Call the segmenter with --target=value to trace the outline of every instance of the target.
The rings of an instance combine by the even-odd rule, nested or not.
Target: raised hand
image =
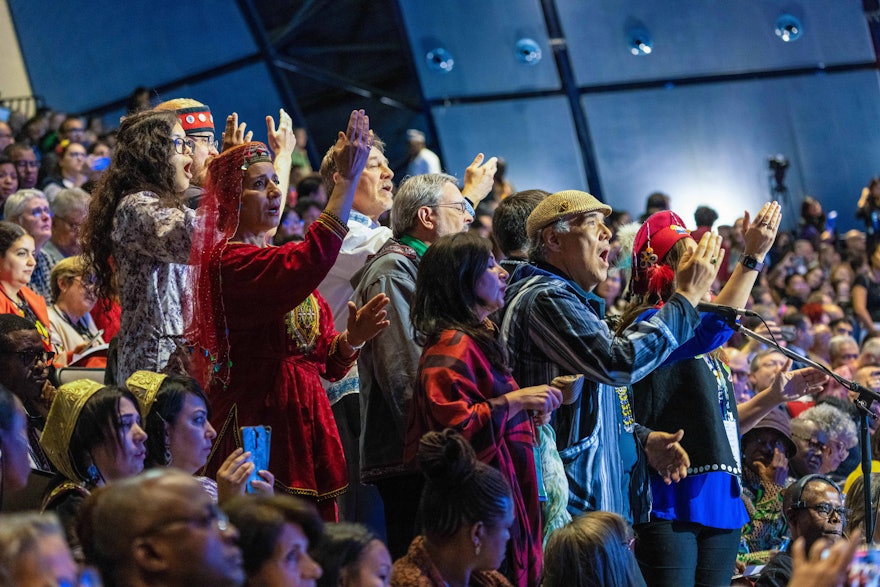
[[[644,448],[649,465],[655,469],[663,478],[666,484],[676,483],[687,476],[687,469],[690,465],[689,456],[680,443],[684,434],[684,430],[678,430],[675,434],[659,431],[654,431],[649,434]]]
[[[754,461],[753,466],[760,477],[766,486],[775,485],[780,487],[784,487],[788,474],[788,460],[784,453],[774,448],[774,454],[769,465],[765,465],[759,461]]]
[[[346,133],[339,132],[337,141],[333,148],[333,157],[340,177],[350,180],[359,177],[365,166],[373,143],[374,135],[369,126],[369,118],[363,110],[356,110],[351,113]]]
[[[492,157],[483,163],[485,157],[483,153],[478,153],[473,161],[465,170],[464,185],[462,192],[463,196],[472,202],[475,206],[491,193],[494,183],[494,177],[497,170],[497,157]]]
[[[701,301],[712,285],[724,260],[724,251],[721,247],[722,237],[716,233],[706,232],[695,249],[686,251],[682,256],[677,271],[677,292],[683,295],[695,306]]]
[[[782,217],[781,206],[774,201],[765,203],[755,217],[754,222],[751,222],[748,211],[744,212],[742,228],[745,245],[744,252],[755,257],[761,262],[775,241]]]
[[[234,112],[227,116],[225,129],[221,134],[221,150],[224,151],[228,149],[252,140],[253,131],[246,131],[246,123],[243,122],[239,124],[237,113]]]
[[[237,448],[226,458],[218,470],[216,479],[218,488],[218,502],[222,503],[230,498],[244,494],[247,480],[250,476],[255,466],[250,460],[251,452],[246,452],[241,448]]]
[[[789,372],[791,361],[789,358],[781,373],[777,374],[770,388],[774,399],[778,403],[794,400],[804,395],[819,393],[824,387],[828,380],[828,376],[815,368],[807,368]]]
[[[347,342],[354,347],[358,347],[375,336],[382,330],[389,326],[390,322],[386,320],[387,312],[385,308],[391,300],[385,294],[381,293],[371,299],[359,309],[354,302],[348,301],[349,315],[346,334]]]
[[[791,552],[792,556],[793,570],[788,585],[794,587],[841,587],[846,584],[848,569],[856,550],[861,544],[862,534],[860,529],[856,529],[845,539],[838,540],[833,546],[824,538],[819,539],[811,546],[808,557],[805,551],[805,542],[803,537],[799,537],[793,544]]]
[[[274,153],[276,158],[285,155],[289,157],[294,150],[296,145],[296,139],[293,130],[292,119],[282,107],[279,112],[279,123],[276,131],[275,120],[270,116],[266,116],[267,134],[267,143],[269,147]]]

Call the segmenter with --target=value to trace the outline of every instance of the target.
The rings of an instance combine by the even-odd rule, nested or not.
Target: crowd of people
[[[218,138],[210,106],[185,97],[131,112],[108,134],[86,126],[77,116],[46,116],[17,128],[0,122],[0,585],[319,585],[348,587],[842,585],[866,528],[857,409],[848,380],[880,393],[880,179],[869,183],[858,202],[866,230],[836,234],[816,199],[805,197],[799,219],[786,219],[774,201],[724,227],[709,205],[697,208],[693,231],[666,194],[652,193],[640,221],[583,191],[516,191],[503,177],[503,160],[478,153],[459,179],[442,172],[421,131],[408,132],[410,167],[399,185],[365,111],[354,110],[314,174],[302,150],[304,140],[285,111],[267,117],[264,143],[232,112]],[[871,441],[871,494],[880,500],[880,443]],[[267,455],[244,443],[251,426],[272,432]],[[701,303],[751,309],[741,324]],[[791,356],[742,331],[752,330],[796,353]],[[877,428],[880,405],[872,403],[871,433]]]

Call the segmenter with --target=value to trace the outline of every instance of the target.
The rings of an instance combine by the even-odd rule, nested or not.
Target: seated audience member
[[[15,144],[8,147],[4,152],[10,159],[15,166],[18,177],[18,189],[33,189],[36,187],[40,163],[37,153],[29,145],[23,144]]]
[[[296,185],[296,193],[298,201],[307,200],[317,201],[322,207],[326,205],[328,200],[328,194],[322,178],[319,173],[312,173],[299,181]]]
[[[3,217],[3,207],[7,198],[18,190],[18,178],[14,164],[7,156],[0,154],[0,221]]]
[[[35,266],[34,251],[34,239],[19,225],[0,220],[0,251],[3,261],[0,266],[0,314],[13,314],[27,319],[36,324],[47,340],[49,323],[46,301],[42,296],[28,287]]]
[[[20,400],[0,384],[0,512],[3,507],[2,497],[9,491],[16,491],[26,487],[30,470],[28,455],[26,414]]]
[[[797,452],[789,462],[791,476],[797,478],[810,474],[816,474],[835,469],[841,460],[837,450],[841,443],[847,441],[850,431],[846,423],[851,423],[846,416],[831,406],[822,409],[818,406],[806,410],[791,420],[792,437],[797,447]]]
[[[843,461],[847,459],[850,450],[856,446],[858,441],[858,435],[856,423],[846,410],[851,406],[838,398],[828,398],[819,402],[816,406],[805,411],[806,417],[817,423],[820,428],[828,431],[827,453],[822,468],[819,472],[829,476],[836,481],[845,479],[851,470],[841,474],[837,470]],[[854,466],[857,459],[850,464]]]
[[[497,570],[504,560],[510,530],[514,523],[514,513],[512,495],[509,485],[499,471],[477,460],[469,443],[458,432],[448,429],[442,432],[429,432],[420,441],[419,460],[426,481],[420,504],[423,533],[414,539],[406,555],[394,563],[391,580],[392,587],[463,585],[487,587],[510,587],[510,582]]]
[[[306,198],[307,199],[299,199],[294,207],[294,210],[303,222],[303,232],[307,231],[310,225],[319,218],[323,211],[323,207],[319,201]]]
[[[193,587],[197,586],[234,587],[242,585],[244,580],[241,550],[237,545],[238,533],[200,485],[193,477],[176,470],[159,469],[97,489],[85,502],[77,526],[87,563],[95,566],[101,572],[104,587]]]
[[[325,525],[323,538],[310,550],[312,555],[323,570],[323,574],[317,582],[317,587],[388,587],[391,575],[392,561],[387,548],[380,538],[362,524],[340,523]]]
[[[55,151],[58,159],[40,185],[48,201],[52,202],[62,189],[79,188],[88,181],[88,177],[85,166],[87,154],[86,149],[81,143],[65,139],[61,141]]]
[[[852,322],[847,318],[843,317],[843,318],[834,319],[828,324],[833,336],[847,336],[852,337],[854,333],[854,328]]]
[[[87,217],[90,200],[90,195],[82,189],[62,189],[51,203],[52,217],[52,226],[51,237],[42,250],[55,264],[63,258],[81,254],[80,230]]]
[[[50,514],[26,513],[0,515],[0,585],[11,587],[36,587],[60,585],[72,586],[85,584],[78,581],[78,569],[72,557],[57,517]]]
[[[809,318],[805,315],[798,312],[786,314],[782,319],[783,325],[794,326],[794,336],[793,340],[787,342],[787,348],[792,351],[802,356],[807,357],[807,350],[812,346],[814,337],[813,338],[812,324]],[[791,369],[799,369],[808,366],[800,361],[793,361]]]
[[[323,523],[312,505],[300,499],[285,495],[272,496],[241,496],[229,502],[225,509],[231,522],[238,530],[240,537],[238,542],[242,549],[243,564],[247,579],[244,584],[250,587],[277,587],[314,585],[314,581],[322,576],[322,568],[310,555],[309,548],[320,541],[323,529]]]
[[[803,538],[805,550],[809,552],[815,542],[821,538],[834,543],[841,538],[846,520],[846,511],[843,504],[843,496],[838,487],[831,479],[824,476],[811,474],[801,478],[786,489],[783,495],[783,512],[789,527],[792,540]],[[781,587],[789,584],[792,574],[792,549],[791,547],[777,553],[765,567],[756,583],[756,587]]]
[[[762,564],[768,561],[772,551],[781,548],[788,540],[788,529],[782,514],[782,491],[789,481],[788,470],[789,459],[796,453],[796,447],[791,437],[788,414],[782,409],[775,409],[770,412],[742,437],[743,487],[743,499],[749,514],[749,521],[743,528],[738,560],[747,564]]]
[[[201,387],[194,378],[178,375],[167,375],[146,371],[136,371],[126,382],[126,387],[138,398],[145,423],[144,428],[147,434],[145,467],[173,467],[193,475],[204,467],[213,448],[213,442],[217,435],[209,420],[211,414],[208,401]],[[253,471],[254,465],[249,459],[251,455],[237,448],[221,466],[217,481],[206,477],[196,477],[213,499],[222,503],[230,498],[244,493],[247,480]],[[264,479],[251,482],[255,490],[271,495],[274,478],[268,471],[257,472]]]
[[[126,389],[101,385],[91,380],[79,380],[61,386],[52,404],[40,441],[46,454],[60,473],[43,502],[43,509],[55,511],[64,526],[69,543],[77,556],[79,544],[74,528],[76,518],[83,501],[96,487],[140,473],[143,469],[146,435],[140,426],[141,419],[136,398]]]
[[[38,442],[56,390],[48,381],[48,374],[52,353],[48,352],[44,341],[33,322],[13,314],[0,314],[0,383],[21,401],[27,417],[27,433],[29,457],[31,468],[49,473],[53,468]]]
[[[8,198],[4,206],[4,220],[17,224],[26,230],[33,239],[33,250],[32,254],[35,264],[30,275],[29,287],[36,293],[42,296],[48,303],[51,299],[50,274],[53,263],[49,256],[42,252],[42,247],[51,239],[52,222],[51,211],[47,200],[40,190],[19,190]]]
[[[596,511],[583,514],[550,536],[545,549],[542,587],[636,587],[646,585],[632,551],[632,547],[635,539],[632,530],[621,516],[610,512]]]
[[[863,492],[864,488],[864,477],[860,476],[853,481],[845,492],[845,505],[850,514],[846,522],[845,531],[847,535],[852,535],[855,530],[859,529],[863,537],[865,536],[865,505]],[[871,473],[871,501],[875,523],[874,521],[873,542],[876,544],[880,538],[880,527],[877,523],[878,505],[878,498],[880,498],[880,474]]]
[[[51,328],[51,339],[55,354],[55,365],[61,367],[71,364],[76,355],[84,352],[92,346],[105,344],[102,333],[96,326],[90,312],[96,303],[91,274],[80,256],[61,259],[51,271],[52,297],[54,301],[49,310],[49,317]],[[106,364],[106,356],[96,356],[88,360],[83,366],[104,368]]]
[[[859,353],[859,345],[851,335],[833,335],[829,342],[829,360],[831,369],[846,379],[853,379],[857,368]],[[839,383],[830,377],[821,396],[830,396],[847,399],[847,390]]]
[[[742,403],[754,396],[755,392],[750,383],[750,364],[747,353],[738,349],[732,348],[726,350],[731,379],[733,386],[735,398],[737,403]]]

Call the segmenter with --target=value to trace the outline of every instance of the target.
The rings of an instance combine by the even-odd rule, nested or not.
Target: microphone
[[[699,302],[696,307],[697,311],[702,312],[708,312],[718,314],[724,316],[724,317],[735,318],[739,316],[759,316],[757,313],[746,309],[727,306],[706,302]]]

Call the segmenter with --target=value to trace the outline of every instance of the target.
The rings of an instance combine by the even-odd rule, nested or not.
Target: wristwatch
[[[744,254],[740,257],[739,261],[744,267],[748,269],[753,270],[760,272],[764,267],[764,263],[759,261],[753,256]]]

